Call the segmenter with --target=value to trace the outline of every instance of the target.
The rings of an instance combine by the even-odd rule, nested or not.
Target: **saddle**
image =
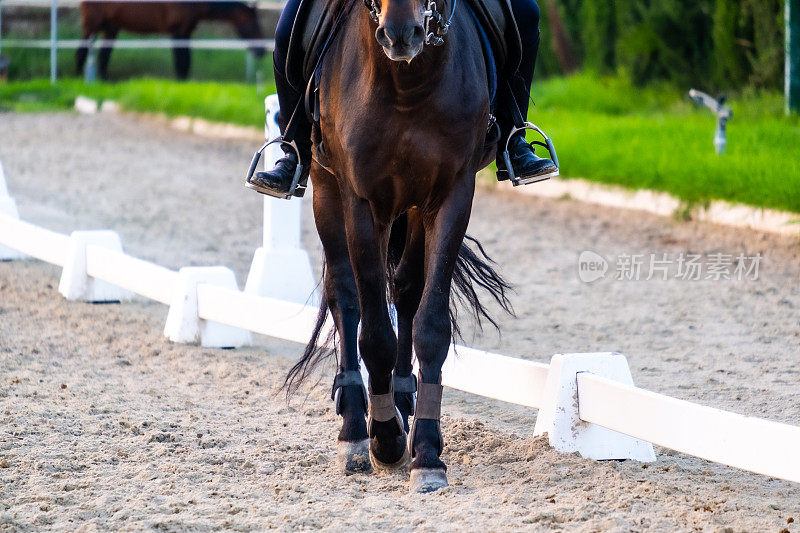
[[[326,0],[302,0],[293,24],[285,68],[288,82],[299,92],[304,94],[328,43],[343,3]],[[491,65],[506,79],[515,73],[519,65],[522,50],[518,27],[509,0],[463,0],[471,10],[481,36],[482,44],[486,56],[487,66]],[[453,6],[453,0],[446,0],[445,12]]]

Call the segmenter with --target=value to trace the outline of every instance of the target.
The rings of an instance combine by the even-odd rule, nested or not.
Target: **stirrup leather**
[[[509,133],[502,156],[505,164],[509,179],[514,186],[524,185],[559,176],[559,162],[553,142],[539,127],[532,123],[526,121],[520,126],[514,126]],[[544,175],[521,179],[516,177],[511,161],[509,150],[510,140],[517,134],[522,132],[524,137],[525,130],[532,130],[538,133],[543,137],[545,142],[537,141],[530,142],[531,148],[535,145],[541,146],[547,149],[556,168],[555,171]]]
[[[279,136],[274,139],[266,142],[256,151],[251,162],[245,181],[245,186],[267,195],[277,198],[290,200],[293,196],[302,196],[307,186],[299,183],[304,170],[299,150],[295,141],[286,141],[284,136]],[[297,165],[290,188],[287,192],[283,193],[264,188],[256,188],[251,185],[251,180],[264,151],[269,146],[276,143],[282,146],[289,146],[297,156]]]

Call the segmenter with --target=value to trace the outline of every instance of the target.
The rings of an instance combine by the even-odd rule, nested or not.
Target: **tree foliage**
[[[565,34],[572,44],[572,48],[583,68],[602,74],[624,73],[636,84],[665,80],[684,87],[693,86],[714,91],[725,91],[750,86],[758,88],[780,89],[782,83],[784,38],[783,21],[784,0],[557,0],[558,18]],[[563,74],[560,62],[545,57],[554,53],[553,33],[547,10],[542,9],[542,38],[539,73],[544,75]]]

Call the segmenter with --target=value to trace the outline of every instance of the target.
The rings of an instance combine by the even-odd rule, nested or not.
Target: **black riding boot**
[[[257,172],[246,185],[250,188],[264,194],[275,196],[287,195],[291,188],[298,163],[298,158],[293,149],[287,145],[282,145],[285,155],[275,163],[274,169],[267,171]],[[297,110],[292,134],[300,153],[300,160],[302,164],[302,172],[299,179],[299,186],[293,195],[302,196],[305,192],[311,160],[311,125],[302,107]],[[291,86],[282,74],[276,71],[275,79],[280,107],[277,119],[281,132],[285,135],[288,124],[292,114],[303,96]]]
[[[534,148],[524,139],[524,132],[520,132],[510,139],[508,150],[511,164],[514,171],[515,185],[523,185],[538,182],[558,175],[558,169],[551,159],[538,157],[534,152]],[[497,179],[500,181],[510,179],[504,159],[501,155],[497,160]]]
[[[496,114],[501,133],[501,139],[497,152],[497,178],[502,181],[509,178],[503,154],[511,130],[519,119],[527,120],[528,108],[539,39],[537,35],[533,44],[524,48],[518,72],[509,81],[511,91],[503,90],[499,92]],[[537,182],[558,174],[558,169],[553,160],[539,157],[535,154],[533,146],[524,141],[525,130],[516,133],[508,142],[509,159],[515,175],[515,184],[525,184]],[[514,103],[519,111],[520,117],[515,121]]]

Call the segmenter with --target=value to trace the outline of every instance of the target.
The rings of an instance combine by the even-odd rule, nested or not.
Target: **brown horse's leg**
[[[441,388],[441,370],[447,356],[451,339],[451,325],[449,316],[450,292],[453,273],[469,220],[474,189],[474,172],[464,176],[456,185],[430,222],[426,222],[425,269],[425,285],[420,305],[413,322],[413,343],[420,367],[420,381],[412,438],[411,489],[418,492],[428,492],[446,486],[445,465],[439,458],[443,444],[440,426]]]
[[[116,38],[118,34],[118,30],[115,28],[107,28],[104,32],[104,39],[106,41],[100,48],[98,55],[98,72],[101,79],[106,80],[108,79],[108,66],[112,50],[113,50],[113,42]]]
[[[102,17],[101,13],[102,9],[96,4],[92,4],[82,3],[80,7],[81,14],[82,34],[82,39],[85,41],[90,39],[100,31],[102,24]],[[76,75],[79,76],[83,75],[88,52],[88,46],[80,46],[76,52]]]
[[[389,317],[386,293],[386,256],[389,228],[375,221],[370,203],[350,192],[345,201],[345,221],[349,252],[358,291],[361,320],[361,332],[359,338],[360,352],[370,377],[368,433],[370,437],[370,452],[373,463],[379,466],[398,466],[405,463],[406,455],[405,433],[395,407],[392,389],[392,373],[396,360],[397,342]]]
[[[395,403],[401,415],[405,430],[409,431],[408,416],[413,415],[414,405],[415,380],[412,376],[412,335],[413,319],[419,305],[424,285],[424,229],[419,211],[416,207],[407,214],[405,232],[401,258],[396,270],[394,280],[394,302],[397,312],[398,343],[394,377],[394,387]]]
[[[338,370],[340,374],[359,370],[357,342],[357,331],[359,319],[359,310],[356,287],[347,247],[342,205],[338,186],[333,175],[315,165],[311,169],[314,186],[313,203],[316,226],[324,248],[326,263],[324,286],[326,300],[338,332],[340,357]],[[360,385],[341,386],[337,401],[337,410],[344,420],[338,438],[337,458],[346,473],[371,472],[368,450],[368,439],[365,416],[363,389]]]
[[[76,76],[82,76],[84,73],[84,69],[88,54],[88,46],[82,44],[76,51],[76,64]],[[90,30],[84,29],[82,39],[85,41],[89,40],[95,32],[94,28]]]
[[[173,61],[177,79],[184,80],[188,79],[191,63],[191,56],[189,47],[184,45],[175,45],[173,48]],[[186,30],[175,32],[172,34],[173,39],[183,40],[187,40],[192,36],[193,28],[190,30]]]

